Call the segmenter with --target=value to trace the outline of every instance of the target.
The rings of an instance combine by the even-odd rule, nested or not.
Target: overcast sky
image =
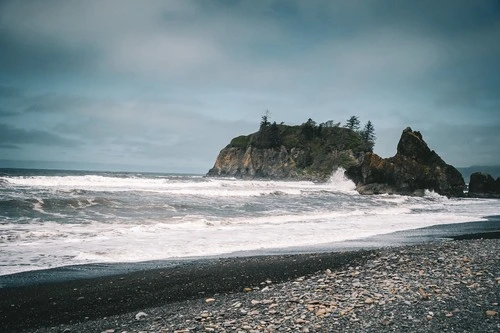
[[[311,118],[319,123],[329,120],[343,123],[352,115],[358,115],[362,123],[373,121],[377,137],[375,152],[384,157],[393,156],[402,130],[408,126],[421,132],[425,140],[446,162],[456,166],[500,165],[500,1],[437,1],[292,1],[209,1],[101,0],[63,1],[3,1],[0,6],[0,165],[42,166],[80,168],[205,173],[211,168],[219,151],[235,136],[257,131],[262,114],[269,109],[272,121],[300,124]]]

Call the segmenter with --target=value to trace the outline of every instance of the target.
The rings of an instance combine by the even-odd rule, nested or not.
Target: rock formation
[[[409,195],[422,195],[426,189],[447,196],[463,196],[465,184],[460,172],[452,166],[445,163],[434,151],[430,150],[419,132],[415,131],[408,127],[403,132],[397,147],[397,154],[393,157],[384,159],[373,153],[368,152],[361,159],[359,164],[351,167],[346,172],[346,176],[355,182],[358,192],[366,194],[395,193]]]
[[[463,196],[465,185],[463,178],[459,171],[452,166],[445,163],[434,151],[430,150],[419,132],[406,127],[397,146],[397,154],[393,157],[384,159],[372,152],[357,132],[341,127],[322,128],[305,123],[301,126],[274,125],[274,136],[262,129],[254,134],[234,138],[229,145],[220,151],[213,168],[209,170],[207,176],[227,176],[239,178],[251,178],[290,179],[322,181],[327,179],[338,166],[346,169],[346,176],[356,184],[358,192],[362,194],[376,194],[387,193],[411,195],[423,195],[426,189],[447,196]]]
[[[238,178],[263,178],[284,179],[289,178],[293,179],[298,177],[296,162],[298,153],[293,151],[288,152],[283,145],[279,150],[273,149],[260,149],[249,146],[244,150],[237,147],[228,147],[220,151],[214,166],[208,173],[209,176],[230,176]]]
[[[468,194],[470,197],[493,198],[500,198],[500,177],[495,180],[492,176],[486,173],[476,172],[471,175],[469,185],[469,190]]]
[[[359,134],[352,130],[340,127],[330,127],[322,128],[318,126],[310,126],[306,123],[300,126],[275,125],[279,128],[279,137],[270,136],[266,139],[266,131],[260,131],[247,136],[242,136],[234,138],[231,143],[220,151],[213,168],[209,170],[207,176],[226,177],[233,177],[247,179],[259,178],[276,179],[286,179],[324,181],[329,178],[334,170],[339,167],[347,168],[351,165],[358,163],[358,157],[370,150]],[[279,145],[274,143],[279,141]]]

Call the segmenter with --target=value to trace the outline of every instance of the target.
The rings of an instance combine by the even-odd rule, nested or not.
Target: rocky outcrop
[[[323,181],[330,176],[333,170],[338,166],[340,160],[352,163],[356,163],[357,159],[350,150],[336,152],[332,152],[320,160],[312,160],[310,166],[302,169],[301,165],[310,158],[310,153],[307,148],[296,148],[287,149],[284,145],[277,149],[269,148],[265,149],[249,146],[244,150],[237,147],[225,147],[219,154],[213,168],[208,171],[207,176],[218,177],[232,177],[244,179],[264,178],[269,179],[308,180],[319,181]]]
[[[282,142],[278,145],[265,143],[270,140],[263,138],[266,131],[261,131],[245,136],[240,136],[233,139],[230,144],[220,151],[213,168],[208,171],[207,176],[224,177],[233,177],[245,179],[263,178],[272,179],[285,179],[323,181],[329,178],[334,170],[339,167],[345,168],[358,163],[358,158],[364,154],[369,149],[359,134],[350,129],[338,127],[323,128],[316,126],[308,127],[304,125],[298,126],[276,125],[279,131],[278,140],[271,140],[272,144],[276,141]]]
[[[442,195],[451,196],[463,196],[465,184],[460,172],[452,166],[445,163],[439,156],[427,146],[420,133],[408,127],[403,132],[397,147],[397,154],[393,157],[384,159],[373,153],[366,153],[361,159],[359,164],[351,167],[346,172],[346,176],[355,182],[358,192],[365,194],[395,193],[409,195],[421,195],[426,190],[431,190]]]
[[[224,177],[229,176],[239,178],[268,178],[277,179],[288,178],[293,179],[298,177],[296,163],[298,153],[293,151],[289,153],[283,145],[280,150],[272,149],[260,149],[249,146],[246,150],[236,147],[227,147],[220,152],[213,168],[209,170],[207,176],[217,176]]]
[[[248,179],[258,178],[312,180],[318,181],[326,180],[336,168],[341,167],[347,170],[346,175],[349,179],[353,180],[361,194],[379,194],[383,193],[413,195],[423,195],[425,190],[431,190],[445,196],[463,196],[465,184],[461,173],[452,166],[445,163],[438,154],[429,148],[419,132],[406,127],[397,146],[397,154],[390,158],[382,158],[367,149],[359,134],[349,129],[337,127],[320,129],[315,126],[313,134],[306,131],[307,127],[278,125],[281,144],[270,147],[262,144],[262,131],[246,136],[235,137],[229,145],[220,151],[213,168],[209,170],[207,176],[233,177]]]
[[[493,198],[500,198],[500,177],[495,180],[492,176],[486,173],[476,172],[471,175],[469,185],[469,189],[468,194],[470,197]]]

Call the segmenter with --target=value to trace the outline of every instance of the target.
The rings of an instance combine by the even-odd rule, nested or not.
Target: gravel
[[[413,246],[381,249],[367,254],[360,264],[349,264],[323,269],[312,274],[298,277],[279,283],[267,277],[251,285],[242,284],[233,291],[216,294],[200,294],[197,298],[169,303],[124,314],[29,330],[25,332],[100,332],[113,333],[138,332],[364,332],[500,332],[499,304],[500,300],[500,239],[480,239],[478,240],[443,241]]]

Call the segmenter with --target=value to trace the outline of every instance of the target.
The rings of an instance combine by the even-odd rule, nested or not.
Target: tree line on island
[[[375,141],[375,130],[371,120],[360,131],[360,122],[357,116],[350,117],[344,124],[331,120],[318,124],[314,120],[310,119],[299,125],[288,125],[281,123],[271,122],[269,112],[267,112],[262,116],[258,131],[248,135],[243,135],[233,138],[225,148],[224,153],[237,155],[232,157],[236,162],[229,168],[235,168],[228,173],[239,173],[243,176],[250,174],[254,176],[253,171],[260,177],[282,178],[289,174],[297,174],[293,177],[316,179],[326,179],[337,166],[345,169],[357,163],[357,158],[368,152],[373,152]],[[248,172],[242,162],[246,151],[252,159],[258,165],[261,165],[255,161],[263,156],[261,169],[250,168]],[[286,171],[280,173],[270,169],[281,168]]]
[[[269,111],[267,111],[261,118],[259,130],[255,135],[252,141],[252,145],[261,148],[278,148],[283,145],[288,146],[300,146],[306,143],[316,140],[320,141],[330,134],[332,128],[339,128],[341,123],[331,120],[318,124],[310,118],[304,123],[299,126],[299,131],[295,133],[299,139],[296,145],[291,145],[285,144],[287,135],[290,134],[289,128],[295,128],[298,126],[288,126],[283,123],[277,124],[274,120],[271,124],[270,119]],[[348,129],[359,135],[363,142],[362,150],[372,152],[375,144],[376,135],[373,123],[369,120],[361,130],[359,116],[351,116],[346,122],[343,127]]]

